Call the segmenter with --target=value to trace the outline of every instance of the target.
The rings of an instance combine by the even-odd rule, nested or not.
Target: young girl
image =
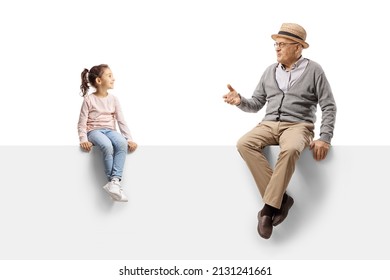
[[[78,124],[78,131],[81,148],[87,151],[91,151],[93,145],[98,147],[102,151],[105,171],[108,181],[103,187],[115,201],[127,202],[128,200],[120,184],[126,157],[127,149],[131,152],[137,148],[137,144],[133,141],[129,130],[124,119],[118,99],[113,95],[108,93],[108,89],[113,89],[115,80],[109,66],[105,64],[92,67],[90,70],[86,69],[81,73],[81,78],[82,82],[80,87],[84,100],[81,109]],[[89,85],[93,86],[97,90],[88,95]],[[118,124],[121,134],[116,129],[116,123]]]

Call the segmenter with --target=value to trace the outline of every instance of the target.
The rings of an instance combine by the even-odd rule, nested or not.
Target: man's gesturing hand
[[[229,84],[228,83],[227,87],[229,90],[229,92],[223,96],[225,102],[232,105],[239,105],[241,103],[241,99],[240,97],[234,88]]]

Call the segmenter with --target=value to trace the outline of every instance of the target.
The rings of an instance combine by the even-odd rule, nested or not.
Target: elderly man
[[[325,158],[329,150],[334,128],[336,115],[336,105],[330,86],[323,70],[319,64],[302,56],[302,50],[310,47],[306,40],[306,30],[298,24],[290,23],[283,23],[278,33],[271,36],[274,41],[277,63],[270,65],[263,74],[251,98],[246,98],[240,95],[232,86],[228,85],[229,92],[223,96],[225,102],[234,105],[246,112],[258,112],[267,103],[265,116],[259,124],[240,139],[237,144],[238,151],[246,163],[253,177],[263,199],[264,207],[258,214],[258,231],[260,236],[266,239],[270,238],[274,227],[283,222],[294,202],[293,198],[285,192],[294,172],[296,163],[302,151],[309,146],[316,160],[321,160]],[[261,150],[268,145],[280,145],[280,153],[273,171]],[[316,116],[317,104],[319,104],[322,112],[322,118],[319,139],[313,141]]]

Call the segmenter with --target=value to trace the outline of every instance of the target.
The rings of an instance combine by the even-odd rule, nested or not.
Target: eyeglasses
[[[276,47],[283,48],[287,45],[291,45],[300,44],[296,42],[297,43],[291,43],[279,42],[275,42],[274,45],[275,49]]]

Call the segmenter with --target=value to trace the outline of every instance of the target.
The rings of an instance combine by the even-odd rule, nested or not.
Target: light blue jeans
[[[108,180],[110,181],[114,178],[121,180],[126,157],[127,153],[128,145],[127,140],[118,132],[113,130],[107,129],[99,129],[88,132],[88,140],[100,149],[103,155],[104,166],[106,175]]]

